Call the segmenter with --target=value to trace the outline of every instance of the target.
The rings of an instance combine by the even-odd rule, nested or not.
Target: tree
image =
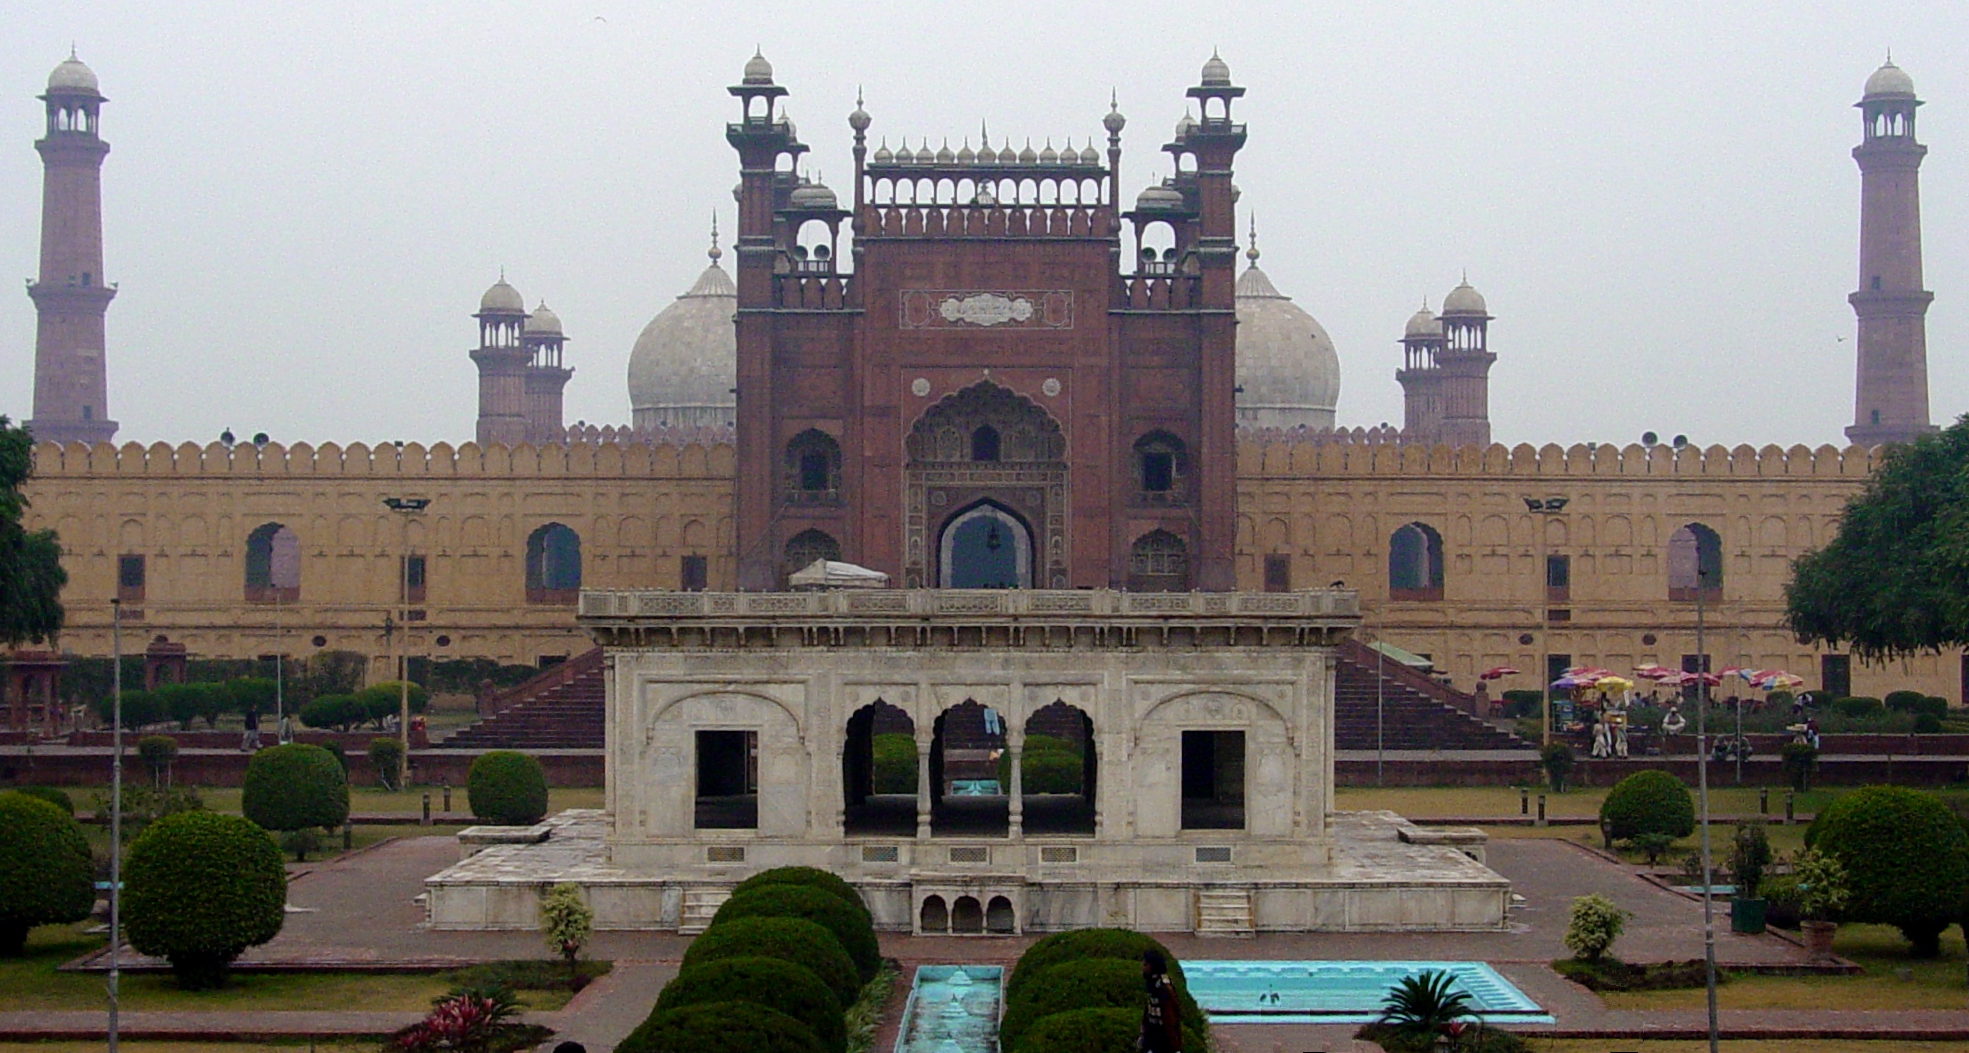
[[[249,762],[243,781],[241,804],[243,816],[264,829],[287,832],[340,826],[349,814],[349,789],[342,766],[327,750],[309,744],[291,743],[257,751]],[[297,859],[305,853],[304,846],[297,851]]]
[[[1969,645],[1969,415],[1947,429],[1888,449],[1883,464],[1859,496],[1846,503],[1836,536],[1824,548],[1795,560],[1792,579],[1786,586],[1787,623],[1803,642],[1846,648],[1864,658],[1892,657]]]
[[[285,918],[286,876],[280,852],[264,831],[243,818],[206,811],[190,811],[167,816],[150,825],[130,848],[125,871],[124,915],[131,946],[141,953],[169,959],[181,987],[195,989],[224,985],[229,964],[249,947],[265,943],[278,934]]]
[[[0,956],[17,956],[22,952],[29,930],[36,925],[84,920],[95,903],[93,862],[88,844],[77,822],[53,803],[17,792],[0,793]]]
[[[537,823],[545,816],[548,805],[548,790],[543,769],[535,758],[517,751],[495,750],[483,754],[472,762],[467,774],[469,806],[474,817],[496,825],[528,826]]]
[[[0,415],[0,643],[14,645],[51,639],[62,630],[64,615],[59,596],[67,581],[57,536],[53,530],[27,531],[21,521],[29,504],[20,489],[32,473],[32,440],[25,428],[12,425],[7,417]]]
[[[570,988],[578,978],[578,957],[593,933],[594,912],[584,900],[579,885],[563,882],[553,886],[542,894],[540,906],[541,930],[550,949],[564,958],[568,965]]]
[[[1819,813],[1805,835],[1806,846],[1837,861],[1845,869],[1849,898],[1843,916],[1845,920],[1893,925],[1901,929],[1917,957],[1935,957],[1939,952],[1939,936],[1954,920],[1969,883],[1969,835],[1948,808],[1934,795],[1898,786],[1870,786],[1841,795]]]
[[[1670,773],[1657,770],[1642,770],[1626,777],[1609,792],[1600,809],[1601,826],[1608,840],[1629,840],[1650,834],[1664,834],[1674,839],[1690,836],[1695,826],[1694,803],[1686,787]]]

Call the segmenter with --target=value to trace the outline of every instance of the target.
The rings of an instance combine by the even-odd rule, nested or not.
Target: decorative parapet
[[[992,647],[1074,648],[1335,647],[1360,623],[1358,593],[1336,589],[1278,593],[1134,593],[1103,590],[960,590],[918,589],[753,593],[676,592],[653,590],[582,590],[577,619],[603,646],[704,648],[885,647],[928,648]]]
[[[1870,476],[1881,463],[1886,448],[1818,446],[1710,447],[1598,443],[1534,447],[1528,444],[1454,447],[1399,440],[1387,435],[1343,438],[1344,432],[1241,429],[1238,447],[1238,475],[1244,479],[1318,476],[1557,477],[1804,478],[1858,481]]]

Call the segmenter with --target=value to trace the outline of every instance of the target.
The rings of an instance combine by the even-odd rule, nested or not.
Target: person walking
[[[242,740],[240,748],[242,752],[254,752],[261,746],[257,706],[249,706],[244,715]]]
[[[1180,1053],[1181,1039],[1181,1005],[1174,988],[1167,975],[1167,962],[1159,951],[1152,949],[1143,952],[1142,969],[1147,995],[1137,1047],[1140,1053]]]

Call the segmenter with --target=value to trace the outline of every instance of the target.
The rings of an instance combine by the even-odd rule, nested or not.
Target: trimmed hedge
[[[1068,794],[1081,792],[1083,761],[1079,746],[1071,741],[1053,736],[1029,735],[1024,745],[1021,760],[1022,788],[1025,794]],[[997,767],[997,776],[1008,794],[1010,785],[1010,754],[1008,750],[1000,756]]]
[[[815,888],[792,885],[767,885],[736,892],[718,909],[711,926],[750,917],[788,917],[809,920],[828,930],[837,940],[853,962],[863,985],[873,979],[880,967],[879,947],[866,911],[853,908],[836,895]]]
[[[44,786],[28,785],[15,787],[13,791],[54,805],[70,816],[75,815],[75,807],[72,799],[67,792],[57,788]]]
[[[1688,837],[1695,829],[1695,812],[1693,800],[1685,785],[1670,773],[1657,770],[1644,770],[1624,778],[1611,790],[1603,801],[1600,812],[1603,829],[1612,840],[1628,840],[1650,834],[1661,834],[1676,838]]]
[[[400,714],[403,688],[401,681],[387,681],[366,688],[356,693],[353,697],[360,706],[365,718],[375,723],[380,728],[386,719]],[[423,686],[412,682],[409,687],[409,708],[412,714],[422,714],[428,706],[429,693]]]
[[[1862,696],[1848,696],[1832,700],[1831,708],[1840,715],[1851,718],[1860,718],[1884,712],[1884,706],[1880,699]]]
[[[331,728],[346,732],[367,719],[366,707],[352,694],[325,694],[316,697],[301,707],[298,713],[301,722],[309,728]]]
[[[914,793],[917,785],[918,769],[917,749],[913,735],[890,733],[873,736],[871,744],[872,792],[878,794],[903,794]]]
[[[0,956],[12,957],[21,954],[30,928],[41,924],[73,922],[87,919],[95,903],[94,867],[90,848],[78,823],[53,803],[19,792],[0,793]]]
[[[1110,1008],[1086,1008],[1053,1015],[1035,1023],[1011,1053],[1136,1053],[1140,1029],[1140,1011]]]
[[[870,915],[859,893],[847,882],[836,874],[818,868],[802,866],[783,866],[765,870],[743,881],[733,889],[733,895],[769,885],[785,885],[815,888],[833,895],[847,903],[866,918]]]
[[[1806,845],[1838,860],[1846,872],[1850,897],[1842,920],[1888,924],[1898,927],[1913,945],[1915,956],[1932,957],[1939,953],[1939,935],[1956,919],[1969,881],[1969,835],[1948,808],[1934,795],[1896,786],[1870,786],[1841,795],[1820,811],[1804,836]]]
[[[337,827],[346,821],[350,808],[349,788],[343,767],[329,751],[314,745],[291,743],[258,750],[251,758],[243,778],[241,804],[243,816],[264,829],[280,831]]]
[[[854,962],[829,930],[803,918],[779,917],[751,917],[732,920],[706,930],[690,943],[682,959],[681,969],[686,972],[697,966],[727,959],[759,957],[778,959],[806,968],[826,984],[844,1006],[854,1004],[863,986]]]
[[[1022,989],[1038,975],[1059,964],[1080,959],[1099,958],[1123,959],[1136,963],[1138,983],[1140,962],[1144,952],[1151,949],[1161,952],[1168,965],[1168,973],[1173,982],[1186,989],[1186,981],[1179,961],[1167,948],[1151,937],[1132,930],[1115,928],[1092,928],[1054,934],[1037,941],[1020,957],[1005,985],[1005,997],[1008,1004],[1022,993]]]
[[[615,1053],[826,1053],[822,1045],[805,1025],[781,1012],[749,1002],[732,1001],[694,1005],[654,1012],[615,1048]]]
[[[1021,987],[1018,999],[1008,999],[999,1030],[1001,1049],[1016,1050],[1027,1031],[1042,1020],[1061,1013],[1093,1008],[1113,1008],[1129,1010],[1139,1021],[1147,1000],[1139,959],[1132,961],[1115,958],[1092,958],[1065,962],[1050,967]],[[1202,1050],[1206,1048],[1204,1016],[1182,983],[1173,979],[1183,1010],[1184,1050]]]
[[[283,924],[287,882],[281,854],[265,831],[244,818],[204,811],[187,811],[167,816],[148,826],[130,847],[124,871],[123,913],[131,946],[141,953],[169,959],[181,986],[192,989],[223,984],[228,964],[247,948],[265,943],[279,933]]]
[[[483,754],[473,761],[468,772],[468,799],[473,816],[493,825],[528,826],[539,822],[547,813],[548,789],[543,770],[536,759],[523,753],[507,750],[496,750]]]
[[[843,1005],[819,978],[801,966],[780,959],[756,957],[725,959],[682,971],[665,986],[654,1007],[657,1012],[693,1005],[738,1001],[762,1006],[794,1018],[807,1028],[825,1051],[840,1053],[845,1049],[846,1035]]]

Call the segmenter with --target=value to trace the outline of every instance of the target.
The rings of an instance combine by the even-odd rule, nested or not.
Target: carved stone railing
[[[805,592],[697,593],[645,590],[583,590],[577,618],[603,645],[747,647],[836,646],[1143,646],[1333,646],[1360,622],[1358,596],[1353,590],[1315,590],[1287,593],[1125,592],[1105,590],[1006,590],[877,589]]]

